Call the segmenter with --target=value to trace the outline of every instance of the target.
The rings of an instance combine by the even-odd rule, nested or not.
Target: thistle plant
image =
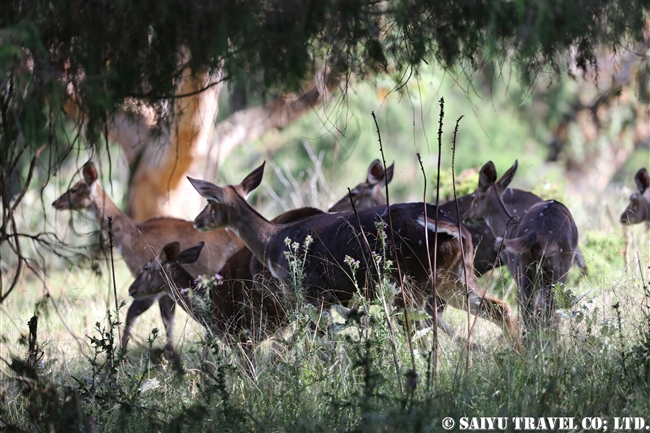
[[[344,259],[344,263],[350,268],[351,274],[352,279],[356,290],[357,295],[363,300],[363,295],[357,281],[356,274],[359,268],[360,264],[360,260],[357,260],[348,255],[346,255]]]
[[[388,238],[386,231],[388,226],[386,222],[381,220],[375,222],[375,226],[377,229],[377,238],[379,241],[380,249],[384,256],[374,251],[371,252],[372,260],[377,271],[378,295],[383,298],[387,295],[392,298],[395,292],[393,283],[388,276],[390,275],[393,269],[393,261],[387,258],[387,256],[389,249],[387,246]]]
[[[288,263],[291,283],[292,288],[297,305],[305,305],[304,291],[302,285],[305,275],[304,271],[307,260],[308,251],[314,239],[310,236],[307,236],[304,241],[302,254],[300,251],[300,244],[297,242],[293,242],[287,237],[284,242],[288,249],[288,250],[284,252],[284,256]]]

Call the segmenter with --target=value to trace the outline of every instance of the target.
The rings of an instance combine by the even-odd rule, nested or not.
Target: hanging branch
[[[7,240],[18,259],[17,268],[11,284],[7,290],[3,292],[1,281],[0,284],[0,304],[2,304],[15,288],[20,278],[22,272],[24,257],[23,258],[17,227],[14,216],[15,209],[22,200],[28,190],[31,183],[37,160],[47,145],[43,144],[35,153],[31,161],[26,181],[22,189],[12,205],[4,211],[2,230],[2,238],[0,238],[0,244]],[[11,235],[6,234],[6,230],[7,222],[10,222],[12,231]],[[13,245],[9,238],[13,236]]]

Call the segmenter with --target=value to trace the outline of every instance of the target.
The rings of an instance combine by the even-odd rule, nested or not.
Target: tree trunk
[[[175,99],[171,126],[159,135],[151,134],[155,123],[153,115],[148,115],[145,110],[138,110],[135,116],[122,113],[115,115],[107,126],[108,137],[121,146],[132,170],[125,212],[135,220],[140,221],[159,216],[173,216],[187,219],[192,217],[200,210],[201,199],[184,177],[189,176],[212,179],[219,165],[236,146],[257,139],[270,130],[284,127],[309,111],[327,102],[339,82],[329,74],[319,73],[313,83],[300,95],[281,95],[265,106],[248,108],[235,113],[214,127],[214,120],[218,111],[218,100],[223,84],[218,82],[222,76],[209,76],[205,73],[192,74],[186,69],[178,85],[177,95],[193,95]],[[63,108],[69,116],[77,118],[80,114],[78,106],[71,97]],[[201,92],[196,92],[210,83],[218,83]],[[201,173],[202,164],[207,164]]]

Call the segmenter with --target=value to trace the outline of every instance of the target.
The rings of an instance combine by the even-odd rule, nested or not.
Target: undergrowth
[[[412,331],[425,336],[415,340],[411,358],[401,310],[390,308],[395,287],[379,290],[374,300],[358,295],[351,309],[336,309],[324,315],[309,306],[295,312],[292,332],[259,344],[252,354],[214,341],[203,342],[209,347],[209,362],[203,361],[199,344],[190,345],[176,364],[154,357],[159,332],[153,329],[143,352],[133,354],[118,348],[116,311],[108,311],[104,323],[97,323],[86,343],[87,353],[73,360],[59,360],[47,356],[47,343],[39,340],[38,317],[34,316],[17,346],[25,350],[1,361],[0,430],[16,432],[157,431],[166,432],[189,431],[350,431],[440,431],[442,418],[514,416],[605,417],[647,415],[650,399],[650,288],[643,273],[629,272],[625,292],[618,292],[616,280],[597,272],[598,260],[590,262],[591,272],[579,285],[588,289],[577,295],[574,286],[556,288],[563,321],[556,336],[540,336],[519,352],[502,343],[486,343],[479,334],[467,366],[464,348],[442,339],[437,374],[431,374],[432,337],[428,328]],[[583,247],[588,256],[620,247],[590,234]],[[297,246],[289,243],[297,283],[306,257]],[[372,257],[386,274],[391,263],[377,255]],[[346,262],[353,272],[358,262],[352,257]],[[292,287],[296,296],[304,296],[298,287]]]

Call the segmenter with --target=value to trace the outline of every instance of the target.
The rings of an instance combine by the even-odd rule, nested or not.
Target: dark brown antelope
[[[83,178],[51,204],[57,209],[80,210],[89,210],[98,222],[105,236],[108,232],[107,218],[112,217],[114,245],[134,277],[148,261],[154,258],[163,246],[171,242],[180,240],[188,246],[203,241],[207,243],[199,261],[188,266],[188,270],[196,275],[201,274],[213,274],[221,269],[228,258],[245,244],[230,230],[220,230],[209,233],[200,233],[194,229],[193,222],[167,217],[155,218],[139,223],[134,222],[115,205],[97,181],[97,172],[93,163],[89,162],[84,165],[82,172]],[[135,320],[157,301],[166,331],[166,343],[165,350],[170,354],[174,352],[173,332],[175,303],[163,292],[156,296],[135,300],[128,309],[122,341],[123,346],[129,340]]]
[[[638,224],[643,222],[650,223],[650,178],[646,169],[642,168],[635,174],[635,182],[639,191],[634,193],[630,197],[630,203],[620,217],[621,224],[627,225]]]
[[[499,250],[502,242],[506,250],[515,256],[515,261],[508,261],[509,270],[516,279],[519,289],[519,304],[526,329],[530,330],[540,326],[549,326],[554,319],[555,304],[552,287],[557,283],[565,283],[578,247],[578,232],[570,212],[564,205],[554,200],[545,201],[532,205],[525,214],[520,217],[511,214],[504,203],[504,192],[514,177],[518,165],[517,161],[498,181],[494,164],[490,161],[480,169],[478,186],[469,209],[464,216],[464,220],[473,221],[483,219],[490,228],[497,241],[496,246]]]
[[[259,330],[263,335],[281,326],[286,319],[280,292],[272,293],[268,290],[257,290],[254,285],[240,286],[241,281],[220,277],[208,287],[198,283],[198,281],[184,266],[195,262],[200,257],[203,242],[181,252],[179,242],[174,242],[163,247],[159,255],[145,265],[129,288],[129,294],[137,299],[158,296],[161,292],[173,299],[194,319],[219,338],[233,337],[238,341],[242,331],[254,332]]]
[[[484,219],[471,221],[463,220],[461,224],[471,233],[474,250],[474,263],[475,271],[478,276],[490,271],[495,265],[499,267],[508,263],[508,261],[517,260],[505,251],[497,261],[497,250],[495,246],[496,239]],[[543,199],[530,192],[512,188],[506,188],[502,197],[504,204],[509,213],[514,216],[523,217],[532,206],[543,201]],[[444,203],[439,206],[440,211],[453,219],[459,219],[456,207],[456,202],[452,200]],[[461,217],[470,209],[474,194],[468,194],[457,199],[459,212]],[[579,247],[574,258],[574,264],[586,273],[587,267]]]
[[[241,185],[220,187],[205,181],[188,178],[200,194],[208,199],[208,205],[195,219],[195,227],[203,232],[228,227],[240,235],[253,254],[269,269],[273,276],[289,287],[294,281],[285,239],[304,247],[309,237],[311,243],[305,255],[301,284],[308,302],[320,305],[349,302],[358,287],[371,288],[371,282],[377,279],[378,267],[376,257],[397,262],[402,272],[410,277],[415,284],[412,296],[419,304],[426,300],[429,310],[432,303],[430,273],[428,263],[433,251],[433,240],[427,245],[425,231],[433,238],[434,232],[438,232],[436,285],[438,295],[455,308],[466,309],[469,300],[470,310],[500,325],[509,338],[517,339],[517,326],[507,303],[481,293],[477,288],[471,257],[471,238],[468,232],[451,219],[439,212],[436,225],[436,207],[427,204],[427,219],[424,214],[425,203],[394,204],[389,207],[384,205],[361,211],[336,214],[318,214],[288,224],[273,224],[257,213],[244,199]],[[258,183],[263,173],[264,164],[247,176],[243,183]],[[382,244],[377,230],[388,231],[386,244]],[[347,263],[351,258],[360,262],[355,271]],[[388,224],[388,211],[392,219],[392,234]],[[392,270],[392,277],[397,279],[397,272]]]
[[[254,289],[253,284],[257,285],[258,290],[263,284],[274,293],[280,293],[277,279],[273,278],[270,272],[253,254],[248,248],[244,247],[232,256],[226,263],[220,273],[224,277],[224,281],[238,281],[239,289],[250,292]],[[358,184],[354,189],[350,191],[357,210],[362,210],[387,203],[381,189],[380,184],[384,186],[392,180],[393,165],[387,168],[386,175],[380,162],[377,158],[369,167],[366,182]],[[302,208],[286,212],[270,221],[274,223],[283,224],[296,221],[312,215],[325,213],[313,208]],[[442,299],[437,299],[438,308],[437,321],[438,326],[450,336],[455,338],[453,329],[443,319],[442,315],[446,304]],[[338,201],[330,210],[335,209],[336,212],[348,212],[353,210],[349,194],[348,197]]]

